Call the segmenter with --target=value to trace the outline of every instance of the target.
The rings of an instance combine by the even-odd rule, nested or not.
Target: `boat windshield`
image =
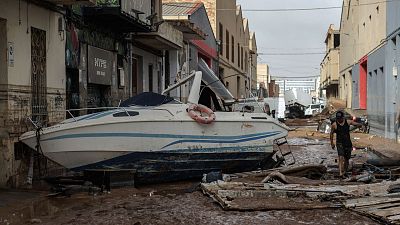
[[[120,107],[141,106],[157,106],[165,104],[177,104],[181,103],[177,101],[171,97],[164,95],[159,94],[150,92],[145,92],[130,98],[124,101],[120,104]]]

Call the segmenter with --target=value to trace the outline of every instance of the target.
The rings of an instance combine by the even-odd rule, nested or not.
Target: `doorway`
[[[367,58],[365,57],[361,60],[360,65],[360,79],[359,81],[360,101],[359,103],[360,109],[367,109]]]
[[[79,97],[80,99],[79,90],[79,70],[77,69],[67,68],[66,71],[66,109],[76,109],[80,108],[80,102]],[[66,116],[67,118],[71,118],[71,117],[70,113],[74,116],[74,117],[79,116],[79,111],[74,110],[69,113],[67,112],[66,111]]]
[[[153,65],[151,64],[149,64],[148,67],[149,87],[149,92],[153,92]]]

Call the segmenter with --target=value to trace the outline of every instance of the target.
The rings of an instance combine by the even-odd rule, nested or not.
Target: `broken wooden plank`
[[[396,216],[391,216],[387,217],[388,220],[393,221],[399,221],[400,223],[400,215],[394,215]]]
[[[369,211],[368,209],[368,213],[371,213],[379,216],[386,217],[390,216],[399,215],[400,213],[400,206],[396,206],[398,207],[394,207],[385,209],[376,209]]]
[[[381,203],[383,204],[378,204],[371,206],[358,207],[362,210],[372,211],[377,210],[384,210],[390,208],[396,207],[400,207],[400,203]]]
[[[350,208],[361,207],[367,206],[366,207],[380,204],[387,203],[395,203],[400,202],[400,198],[378,197],[371,197],[367,198],[361,198],[345,200],[347,201],[344,203],[346,208]]]

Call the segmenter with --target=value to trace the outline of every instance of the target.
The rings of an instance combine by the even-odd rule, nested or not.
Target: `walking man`
[[[336,148],[338,153],[339,159],[338,166],[339,164],[339,177],[343,178],[348,168],[349,162],[351,155],[352,148],[352,144],[350,136],[350,124],[359,128],[363,126],[362,125],[351,120],[346,120],[344,114],[341,110],[336,113],[336,121],[332,125],[330,135],[330,140],[332,149],[336,149],[333,140],[334,133],[336,133]]]

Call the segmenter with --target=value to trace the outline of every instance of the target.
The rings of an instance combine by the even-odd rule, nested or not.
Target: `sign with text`
[[[114,55],[112,52],[91,46],[88,46],[88,83],[98,84],[105,85],[111,85],[112,70],[112,66],[114,57]]]

